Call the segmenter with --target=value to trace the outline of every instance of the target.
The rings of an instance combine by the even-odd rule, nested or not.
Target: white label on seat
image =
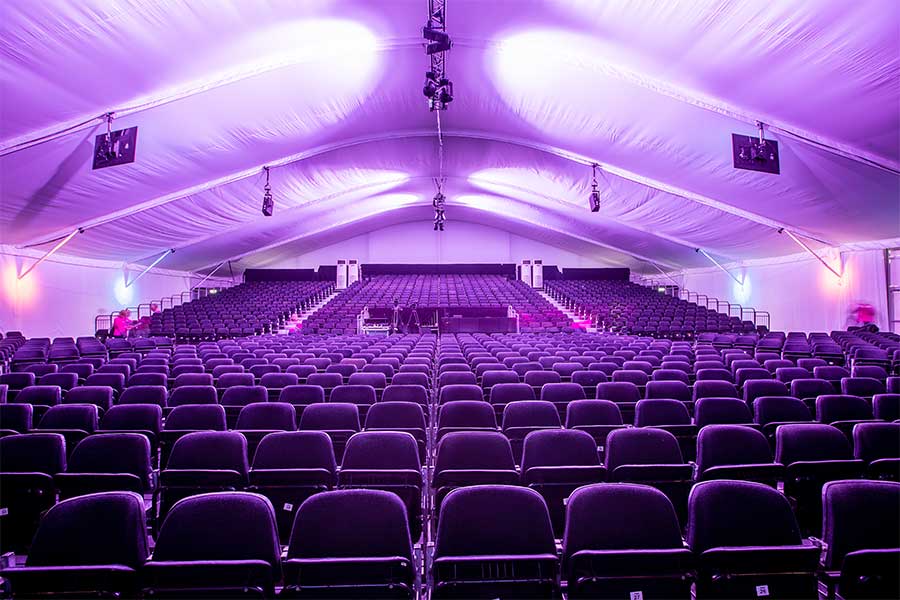
[[[8,514],[8,508],[0,508],[0,517],[9,515]]]
[[[600,452],[604,452],[604,446],[601,445],[597,447],[599,453]]]
[[[634,591],[630,592],[630,600],[643,600],[643,595],[642,591]]]
[[[293,510],[293,504],[289,503],[285,503],[283,506],[283,510],[287,511],[289,512]]]
[[[767,585],[760,585],[755,587],[757,597],[765,597],[769,596],[769,589]]]

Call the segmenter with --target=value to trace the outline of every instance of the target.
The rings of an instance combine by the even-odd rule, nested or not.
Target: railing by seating
[[[660,289],[665,288],[666,292],[674,291],[678,297],[701,306],[711,309],[715,306],[715,310],[730,317],[739,317],[743,322],[745,314],[750,314],[753,320],[749,319],[756,327],[764,326],[767,330],[771,330],[771,316],[769,312],[750,307],[745,307],[740,304],[723,300],[698,292],[694,292],[683,287],[665,283],[654,279],[642,277],[638,280],[633,282],[648,287],[652,287]],[[725,311],[721,310],[724,305]]]

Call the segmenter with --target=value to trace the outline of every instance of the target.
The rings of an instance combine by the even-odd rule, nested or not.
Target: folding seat
[[[648,376],[652,374],[653,370],[653,365],[647,362],[643,361],[632,360],[630,361],[626,361],[623,365],[623,369],[627,371],[628,370],[640,371],[644,373]]]
[[[711,368],[697,370],[695,377],[696,381],[718,381],[727,382],[733,384],[734,382],[734,377],[730,371],[726,369]]]
[[[402,384],[392,383],[383,390],[381,400],[383,402],[413,402],[421,406],[426,415],[428,414],[429,392],[425,386],[414,384]]]
[[[556,408],[560,415],[561,419],[565,417],[567,405],[572,401],[586,399],[586,395],[583,388],[578,383],[549,383],[544,385],[541,389],[540,399],[544,401],[552,402]]]
[[[336,387],[333,389],[330,397],[329,402],[340,403],[349,403],[357,405],[359,411],[360,419],[364,421],[369,408],[376,403],[377,399],[376,389],[372,385],[358,384],[349,384]]]
[[[422,516],[421,512],[423,481],[418,445],[414,437],[407,432],[387,431],[365,431],[353,435],[347,442],[338,479],[338,486],[343,489],[357,488],[382,490],[396,494],[403,502],[405,507],[412,539],[417,540],[422,533]]]
[[[61,500],[93,493],[112,491],[129,491],[141,494],[151,491],[151,467],[150,444],[146,437],[137,433],[106,433],[99,435],[92,435],[80,441],[71,453],[65,472],[57,473],[54,478]]]
[[[59,371],[59,365],[55,364],[50,364],[42,363],[40,364],[32,364],[27,366],[22,369],[22,372],[29,372],[34,374],[37,379],[47,374],[56,373]]]
[[[73,363],[61,367],[59,372],[68,373],[75,373],[81,383],[89,376],[94,373],[94,367],[90,364],[83,364]]]
[[[679,444],[684,460],[692,461],[696,453],[697,426],[692,423],[686,406],[681,401],[669,399],[645,399],[638,402],[635,408],[635,418],[634,423],[636,427],[652,427],[665,430],[675,436]]]
[[[849,370],[843,367],[830,365],[828,366],[817,366],[813,368],[814,378],[827,380],[833,385],[836,390],[841,386],[841,379],[852,376]]]
[[[383,373],[373,372],[364,372],[360,373],[355,373],[349,377],[348,382],[349,385],[363,386],[371,386],[377,393],[376,395],[380,398],[381,394],[388,384],[388,380]]]
[[[616,403],[623,415],[623,418],[629,422],[633,421],[634,408],[642,396],[638,387],[635,383],[618,381],[598,384],[596,394],[596,398],[610,400]]]
[[[164,468],[168,461],[168,457],[174,445],[180,437],[196,431],[225,431],[227,427],[224,407],[217,404],[195,405],[188,404],[176,407],[170,412],[165,421],[163,429],[160,433],[160,446],[161,452],[160,467]]]
[[[828,425],[813,423],[797,424],[786,424],[779,427],[776,433],[776,461],[785,465],[784,492],[795,503],[798,522],[803,531],[819,536],[822,523],[822,486],[829,481],[860,478],[864,468],[863,460],[854,460],[849,440],[838,430]]]
[[[351,435],[360,431],[359,407],[355,404],[349,403],[338,403],[331,402],[323,404],[314,404],[307,406],[300,417],[299,429],[306,431],[312,430],[323,431],[328,434],[332,441],[336,458],[339,462],[343,459],[344,448]]]
[[[37,382],[39,386],[58,386],[65,393],[74,388],[79,384],[78,377],[75,373],[50,373],[40,377]]]
[[[507,404],[504,409],[501,429],[510,442],[514,458],[517,463],[521,460],[523,446],[525,437],[531,432],[546,429],[561,429],[561,424],[558,409],[552,402],[544,401],[515,401]]]
[[[897,421],[900,417],[900,393],[887,393],[885,394],[878,394],[873,397],[873,410],[875,418],[887,421]]]
[[[887,393],[894,394],[900,394],[900,376],[892,376],[888,377],[886,385],[887,389]]]
[[[900,511],[896,510],[900,502],[900,483],[883,481],[831,481],[823,486],[823,541],[826,547],[822,566],[821,575],[828,588],[828,597],[838,597],[850,599],[865,598],[900,598],[900,578],[897,567],[900,556]]]
[[[661,364],[661,368],[665,370],[679,370],[685,373],[692,373],[692,367],[690,363],[686,361],[678,360],[663,360]]]
[[[350,376],[358,371],[358,369],[355,365],[349,364],[331,364],[326,369],[325,373],[337,373],[341,375],[345,383]]]
[[[123,391],[119,399],[118,405],[133,404],[155,404],[161,407],[166,407],[168,400],[168,390],[164,386],[148,385],[140,385],[127,388]]]
[[[256,380],[258,380],[266,374],[273,373],[280,373],[281,369],[277,365],[267,364],[259,364],[253,365],[246,370],[253,375]]]
[[[426,373],[410,372],[401,372],[396,373],[392,379],[392,385],[417,385],[426,388],[430,387],[430,381],[429,377]]]
[[[130,364],[118,364],[110,362],[96,369],[96,373],[102,374],[109,373],[118,373],[123,375],[126,380],[129,378],[133,371]]]
[[[820,551],[818,547],[803,539],[787,499],[775,490],[759,483],[740,481],[707,481],[696,485],[690,494],[687,542],[699,562],[695,596],[700,600],[706,598],[747,598],[764,596],[776,598],[817,598],[816,569]]]
[[[514,371],[508,370],[493,370],[485,372],[482,378],[482,387],[485,391],[488,395],[490,390],[495,385],[503,383],[519,383],[519,377]]]
[[[117,398],[125,387],[126,377],[120,373],[94,373],[86,378],[84,385],[93,386],[108,386],[113,388]]]
[[[502,484],[517,485],[519,480],[509,440],[501,433],[484,431],[458,431],[447,433],[441,438],[437,445],[433,475],[432,487],[435,495],[435,506],[438,511],[444,498],[451,490],[461,487],[483,484]]]
[[[841,430],[851,440],[853,429],[857,423],[873,421],[872,407],[864,398],[850,395],[821,395],[816,400],[816,418],[818,422],[829,424]]]
[[[789,386],[794,380],[801,380],[810,378],[810,373],[805,369],[798,367],[784,367],[776,369],[775,374],[776,379],[783,382]]]
[[[365,419],[364,431],[400,431],[408,433],[413,436],[417,444],[420,461],[424,463],[427,437],[427,427],[425,415],[422,404],[416,402],[402,401],[382,401],[370,407]]]
[[[284,588],[281,596],[286,598],[327,597],[341,598],[364,597],[415,597],[416,569],[404,505],[395,495],[381,490],[348,489],[317,494],[304,502],[297,515],[296,524],[291,534],[284,570]]]
[[[391,365],[383,364],[367,364],[361,371],[361,373],[372,374],[382,374],[388,383],[393,376],[395,370]]]
[[[468,371],[462,372],[446,372],[439,375],[438,385],[439,389],[449,385],[477,385],[477,379],[474,373]]]
[[[768,359],[770,360],[765,360],[762,364],[770,373],[775,374],[778,368],[790,368],[795,367],[795,363],[789,360],[785,359]],[[758,361],[759,359],[755,359]]]
[[[863,461],[866,465],[866,477],[870,479],[882,479],[896,481],[900,481],[900,423],[866,422],[854,425],[852,432],[854,451],[855,457]]]
[[[100,421],[98,433],[108,433],[117,432],[142,434],[149,441],[151,458],[155,463],[159,442],[160,432],[162,425],[162,408],[157,404],[130,404],[113,406],[105,413]]]
[[[471,368],[467,362],[461,362],[459,363],[455,363],[443,364],[439,367],[438,374],[440,376],[446,373],[455,372],[472,372]]]
[[[750,428],[737,425],[710,425],[701,429],[697,439],[697,478],[701,481],[720,479],[732,479],[758,482],[775,488],[778,481],[783,480],[785,470],[783,465],[774,461],[769,443],[761,432]]]
[[[270,401],[277,401],[283,388],[293,385],[299,385],[299,379],[296,374],[288,373],[267,373],[260,378],[259,385],[267,389],[267,394]]]
[[[647,383],[645,393],[647,399],[671,399],[678,400],[688,406],[693,406],[690,387],[684,381],[666,380],[655,380]]]
[[[748,383],[758,381],[765,381],[769,382],[774,381],[771,374],[766,369],[760,368],[740,368],[735,374],[735,382],[738,388],[746,388]],[[780,382],[775,383],[779,383],[783,386],[785,385]],[[776,395],[774,394],[766,394],[769,395]]]
[[[113,402],[114,392],[112,388],[104,386],[83,386],[72,389],[68,392],[63,400],[63,404],[93,404],[105,412],[112,406]]]
[[[634,370],[626,370],[622,369],[614,372],[611,378],[612,382],[626,382],[631,383],[640,388],[646,386],[649,381],[649,376],[642,371]]]
[[[885,393],[886,390],[884,381],[868,377],[846,377],[841,379],[840,388],[842,394],[858,396],[866,398],[871,398],[875,395]]]
[[[99,417],[98,407],[94,405],[53,405],[43,416],[33,431],[59,433],[65,438],[67,454],[70,454],[75,447],[80,441],[96,431],[98,427]]]
[[[169,407],[175,407],[192,404],[216,404],[218,400],[216,389],[210,385],[186,385],[172,389],[167,401]]]
[[[693,372],[696,373],[701,370],[706,369],[725,369],[725,363],[718,359],[717,355],[713,355],[713,358],[699,357],[693,366]]]
[[[16,433],[27,433],[33,426],[34,407],[29,404],[12,404],[0,403],[0,435],[10,435]]]
[[[835,394],[835,389],[830,382],[820,379],[808,378],[793,379],[790,383],[790,396],[803,400],[811,409],[815,404],[815,398],[821,395],[828,395]]]
[[[545,503],[537,492],[527,488],[496,485],[481,485],[455,490],[446,497],[439,519],[434,551],[433,574],[434,581],[433,598],[555,597],[558,592],[558,566],[552,527]],[[474,531],[471,522],[479,523]]]
[[[820,366],[827,366],[828,363],[824,360],[820,358],[799,358],[797,361],[797,366],[803,368],[807,369],[811,374],[814,368]]]
[[[746,382],[743,388],[743,397],[748,406],[752,406],[754,400],[759,397],[766,396],[779,396],[790,397],[790,393],[786,385],[782,382],[769,379],[761,380],[750,380]]]
[[[288,540],[297,510],[306,499],[314,494],[332,489],[336,483],[336,464],[331,440],[326,433],[318,431],[291,431],[271,433],[262,438],[255,453],[249,475],[249,490],[259,493],[270,499],[275,509],[279,538],[283,543]]]
[[[202,373],[186,373],[175,376],[173,387],[178,388],[188,386],[213,386],[214,381],[212,374],[200,372]]]
[[[888,374],[884,367],[875,365],[854,365],[851,370],[851,376],[855,378],[858,377],[866,377],[876,379],[885,383],[888,376]]]
[[[489,404],[479,400],[468,401],[462,400],[442,405],[438,414],[437,427],[437,441],[445,435],[455,431],[469,431],[478,430],[494,432],[498,431],[497,422],[494,410]]]
[[[289,403],[293,405],[299,419],[307,406],[311,404],[325,403],[325,393],[323,388],[317,385],[299,384],[286,387],[281,390],[278,401],[280,402]]]
[[[265,497],[253,493],[233,492],[202,494],[183,499],[173,506],[163,522],[151,559],[144,566],[141,572],[142,595],[146,597],[194,597],[204,594],[214,597],[274,597],[274,583],[281,579],[280,550],[273,507]]]
[[[760,429],[754,421],[750,408],[743,400],[732,398],[705,398],[698,401],[695,406],[694,420],[697,427],[701,428],[707,425],[727,424],[742,425]]]
[[[0,518],[0,551],[23,553],[31,542],[42,513],[55,504],[55,486],[53,482],[53,475],[66,469],[66,441],[62,435],[54,433],[30,433],[22,435],[11,435],[0,438],[0,488],[2,492],[0,503],[3,514]]]
[[[159,474],[159,503],[161,519],[177,501],[188,496],[217,491],[229,491],[243,489],[248,483],[247,441],[241,433],[230,431],[194,431],[181,436],[173,445],[168,461]]]
[[[14,597],[135,597],[137,588],[137,572],[148,557],[147,535],[142,498],[137,494],[126,492],[107,492],[65,500],[52,507],[41,521],[24,566],[5,569],[3,575]]]
[[[452,401],[465,400],[478,400],[483,401],[483,390],[478,386],[474,384],[451,384],[441,388],[439,395],[439,404],[442,405]]]
[[[562,548],[562,576],[567,582],[568,598],[614,598],[635,597],[636,592],[642,598],[691,598],[691,587],[694,577],[694,559],[689,549],[684,547],[678,518],[671,501],[660,491],[648,486],[629,484],[604,484],[585,486],[574,491],[568,500],[565,533]]]
[[[596,385],[608,382],[608,378],[606,374],[600,371],[578,370],[572,374],[572,383],[578,384],[583,388],[586,398],[594,398],[596,395]]]
[[[546,429],[533,431],[525,437],[521,471],[522,483],[540,493],[547,504],[554,530],[555,537],[561,538],[565,521],[565,502],[572,492],[580,486],[604,481],[606,477],[606,469],[601,465],[596,444],[590,434],[575,430],[556,430]]]
[[[35,407],[35,417],[42,415],[50,408],[61,403],[61,389],[57,386],[39,386],[35,385],[19,391],[18,394],[10,398],[10,402],[25,404],[29,404]]]
[[[126,389],[136,386],[159,386],[168,387],[168,378],[165,374],[157,373],[134,373],[127,381],[127,385]]]

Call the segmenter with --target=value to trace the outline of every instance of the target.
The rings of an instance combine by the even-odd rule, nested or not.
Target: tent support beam
[[[651,264],[664,276],[671,280],[674,284],[680,288],[681,284],[676,280],[668,273],[661,268],[656,262],[650,261],[650,265]]]
[[[84,230],[80,228],[76,228],[60,241],[29,267],[21,274],[17,276],[20,281],[39,265],[47,259],[71,240],[76,235]]]
[[[696,251],[704,256],[723,272],[725,273],[741,286],[743,287],[744,284],[742,280],[740,280],[732,273],[725,268],[708,253],[702,249],[698,248],[697,247]]]
[[[838,272],[796,235],[788,229],[783,229],[778,232],[781,233],[785,233],[803,249],[817,260],[827,269],[840,280],[842,279],[842,275]]]
[[[175,252],[175,248],[170,248],[172,249],[167,250],[161,255],[150,265],[136,277],[130,281],[126,283],[126,288],[129,287],[135,283],[152,269],[164,259],[171,254]]]
[[[230,262],[226,260],[223,261],[211,271],[199,282],[188,291],[192,291],[197,288],[210,278],[217,270],[223,266],[228,262],[230,267]]]

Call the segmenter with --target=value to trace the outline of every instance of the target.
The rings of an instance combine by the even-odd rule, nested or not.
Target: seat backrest
[[[182,562],[201,561],[254,560],[264,561],[271,566],[274,580],[281,578],[280,551],[274,510],[269,500],[258,494],[243,492],[220,492],[190,496],[179,501],[170,509],[160,530],[153,555],[153,562],[172,561]]]
[[[195,431],[178,438],[173,447],[166,469],[219,470],[232,470],[246,477],[249,468],[247,458],[247,440],[241,433],[230,431]]]
[[[7,404],[0,402],[0,429],[12,430],[21,433],[25,433],[33,428],[33,415],[34,407],[29,404]]]
[[[458,488],[450,492],[443,501],[438,524],[435,546],[435,558],[446,556],[516,556],[555,555],[555,546],[553,532],[547,507],[542,497],[535,491],[525,487],[493,485],[479,485],[468,487]],[[478,523],[474,529],[471,523]]]
[[[873,397],[873,413],[875,418],[890,421],[895,421],[900,419],[900,392],[896,393],[892,393],[878,394]]]
[[[697,483],[690,492],[688,504],[689,520],[687,542],[694,553],[701,553],[711,548],[724,547],[779,546],[801,544],[801,534],[789,502],[786,497],[771,487],[759,483],[729,480],[717,480]],[[753,518],[747,518],[748,511],[752,511]]]
[[[130,376],[127,383],[129,389],[130,388],[136,386],[168,386],[168,378],[165,374],[159,373],[136,373]]]
[[[349,469],[366,470],[410,470],[419,471],[421,467],[417,442],[411,434],[406,432],[382,431],[364,431],[351,436],[347,442],[342,462],[342,472]]]
[[[863,480],[859,481],[846,480],[827,482],[823,488],[823,541],[828,545],[823,566],[831,571],[841,568],[845,555],[860,550],[893,549],[900,547],[900,511],[896,510],[900,502],[900,483],[896,482]]]
[[[900,459],[900,423],[887,423],[874,422],[870,423],[860,423],[854,426],[852,434],[855,457],[868,463],[874,460],[890,458],[891,459]]]
[[[296,429],[296,410],[292,404],[280,402],[268,402],[261,401],[244,406],[240,412],[234,429],[241,430],[267,430],[292,431]]]
[[[321,431],[291,431],[271,433],[267,435],[260,441],[253,459],[253,469],[325,469],[333,475],[337,470],[332,440],[327,434]]]
[[[370,407],[366,416],[365,429],[385,429],[394,428],[426,430],[427,426],[422,404],[416,402],[400,401],[382,401]]]
[[[832,423],[837,421],[860,420],[872,419],[873,415],[871,407],[865,399],[857,396],[847,395],[821,395],[816,398],[816,420],[823,423]]]
[[[685,464],[678,442],[674,435],[665,430],[650,428],[615,429],[608,434],[606,445],[605,464],[607,469],[611,471],[617,467],[624,465]]]
[[[205,430],[224,431],[226,427],[226,417],[224,407],[218,404],[202,405],[191,405],[176,406],[167,416],[164,426],[165,430]]]
[[[168,398],[168,405],[172,407],[178,407],[184,405],[202,405],[217,404],[218,400],[216,389],[211,385],[187,385],[174,388]]]
[[[583,431],[559,429],[548,429],[530,432],[525,438],[522,462],[522,473],[533,467],[564,466],[599,466],[600,462],[596,443],[591,435]]]
[[[410,372],[397,372],[392,379],[392,385],[417,385],[426,388],[429,386],[429,378],[426,373]]]
[[[695,405],[695,424],[699,427],[714,424],[747,424],[753,422],[753,416],[747,403],[742,400],[734,398],[704,398],[697,401]]]
[[[349,384],[339,386],[333,389],[330,398],[330,402],[347,403],[362,405],[373,405],[376,401],[376,389],[370,385],[360,384]]]
[[[302,384],[298,385],[293,385],[282,389],[279,396],[279,401],[296,405],[304,405],[321,403],[325,403],[325,398],[324,389],[317,385]]]
[[[596,398],[608,400],[615,402],[636,402],[640,400],[640,393],[638,388],[634,383],[628,382],[610,382],[597,384]]]
[[[118,403],[118,405],[135,404],[155,404],[162,407],[167,406],[168,396],[168,391],[164,386],[158,385],[138,385],[127,388],[123,391]]]
[[[684,425],[692,423],[685,404],[679,400],[663,399],[645,399],[637,402],[635,409],[635,426],[640,427],[667,425]]]
[[[442,405],[449,402],[461,400],[479,400],[483,399],[483,392],[481,388],[474,384],[452,384],[444,386],[440,389],[439,402]]]
[[[866,397],[871,397],[877,394],[885,393],[885,381],[869,377],[846,377],[841,379],[841,393],[849,395],[854,395]]]
[[[22,389],[15,398],[15,402],[27,404],[52,407],[57,405],[62,401],[61,388],[58,386],[40,386],[36,385]]]
[[[365,372],[360,373],[351,374],[348,380],[348,385],[359,386],[368,386],[374,389],[384,389],[387,385],[387,379],[383,373]]]
[[[554,371],[528,371],[524,376],[524,383],[534,387],[540,387],[546,384],[553,383],[557,383],[561,382],[561,378],[560,374]]]
[[[492,370],[484,373],[482,380],[483,387],[488,388],[501,383],[519,383],[519,376],[514,371],[508,370]]]
[[[822,379],[808,378],[797,378],[790,381],[790,390],[791,396],[801,399],[808,398],[814,398],[820,395],[835,394],[834,386],[828,381]]]
[[[150,486],[151,461],[149,441],[145,436],[137,433],[105,433],[86,437],[77,444],[68,460],[66,473],[128,473],[138,476],[145,490]]]
[[[4,472],[37,472],[51,475],[66,470],[66,456],[65,439],[61,434],[53,433],[28,433],[17,435],[11,435],[0,438],[0,455],[2,462],[0,469]]]
[[[299,379],[297,375],[293,373],[265,373],[260,379],[260,386],[270,389],[281,389],[290,385],[295,385],[299,384]]]
[[[812,421],[813,417],[808,407],[802,400],[792,397],[783,397],[763,396],[755,399],[753,403],[754,415],[754,421],[762,426],[773,422]]]
[[[441,406],[438,418],[438,428],[455,428],[468,427],[497,428],[496,415],[491,405],[480,400],[464,400],[451,402]]]
[[[496,432],[473,431],[469,432],[452,432],[442,437],[437,446],[434,472],[439,473],[445,470],[515,470],[515,465],[509,440],[502,433]]]
[[[561,427],[559,413],[551,401],[532,401],[517,401],[508,403],[504,408],[502,420],[502,429],[517,427]]]
[[[80,405],[70,404],[53,406],[42,417],[36,429],[69,429],[80,430],[91,433],[97,430],[99,419],[98,407],[94,405]]]
[[[331,402],[323,404],[311,404],[302,413],[299,426],[299,430],[339,430],[360,431],[360,426],[358,405],[350,403],[340,403]]]
[[[110,408],[104,415],[100,422],[100,430],[130,430],[149,431],[157,435],[161,429],[162,417],[162,408],[157,404],[129,404],[127,405],[117,405]]]
[[[59,567],[120,565],[134,569],[141,568],[148,556],[147,531],[143,500],[140,495],[130,492],[103,492],[68,499],[56,504],[44,515],[29,551],[26,563],[26,567]]]
[[[120,373],[95,373],[85,378],[85,385],[98,386],[109,386],[118,391],[122,390],[125,386],[126,376]]]
[[[567,405],[565,427],[570,428],[580,426],[603,425],[622,425],[623,421],[620,409],[614,402],[607,400],[576,400]]]
[[[233,386],[226,389],[223,394],[220,403],[224,406],[247,406],[256,403],[266,403],[268,400],[268,389],[260,384],[259,386]]]
[[[700,430],[697,440],[697,463],[698,469],[701,473],[710,468],[717,466],[772,463],[773,459],[769,443],[761,432],[752,428],[736,425],[708,425]]]
[[[396,494],[380,490],[358,489],[346,489],[319,493],[312,496],[301,505],[296,516],[287,554],[288,559],[303,558],[403,557],[412,562],[412,545],[405,506]]]
[[[800,461],[847,460],[852,458],[852,451],[849,440],[839,429],[826,424],[810,423],[780,425],[776,431],[776,462],[787,465]]]
[[[585,550],[615,550],[619,551],[640,550],[673,549],[682,547],[681,531],[676,513],[671,501],[664,493],[650,486],[618,483],[605,483],[584,486],[574,491],[567,501],[567,515],[563,546],[564,561],[568,561],[575,553]]]
[[[790,396],[790,393],[786,385],[781,381],[766,379],[748,380],[744,385],[744,400],[749,406],[757,398],[763,396]]]

